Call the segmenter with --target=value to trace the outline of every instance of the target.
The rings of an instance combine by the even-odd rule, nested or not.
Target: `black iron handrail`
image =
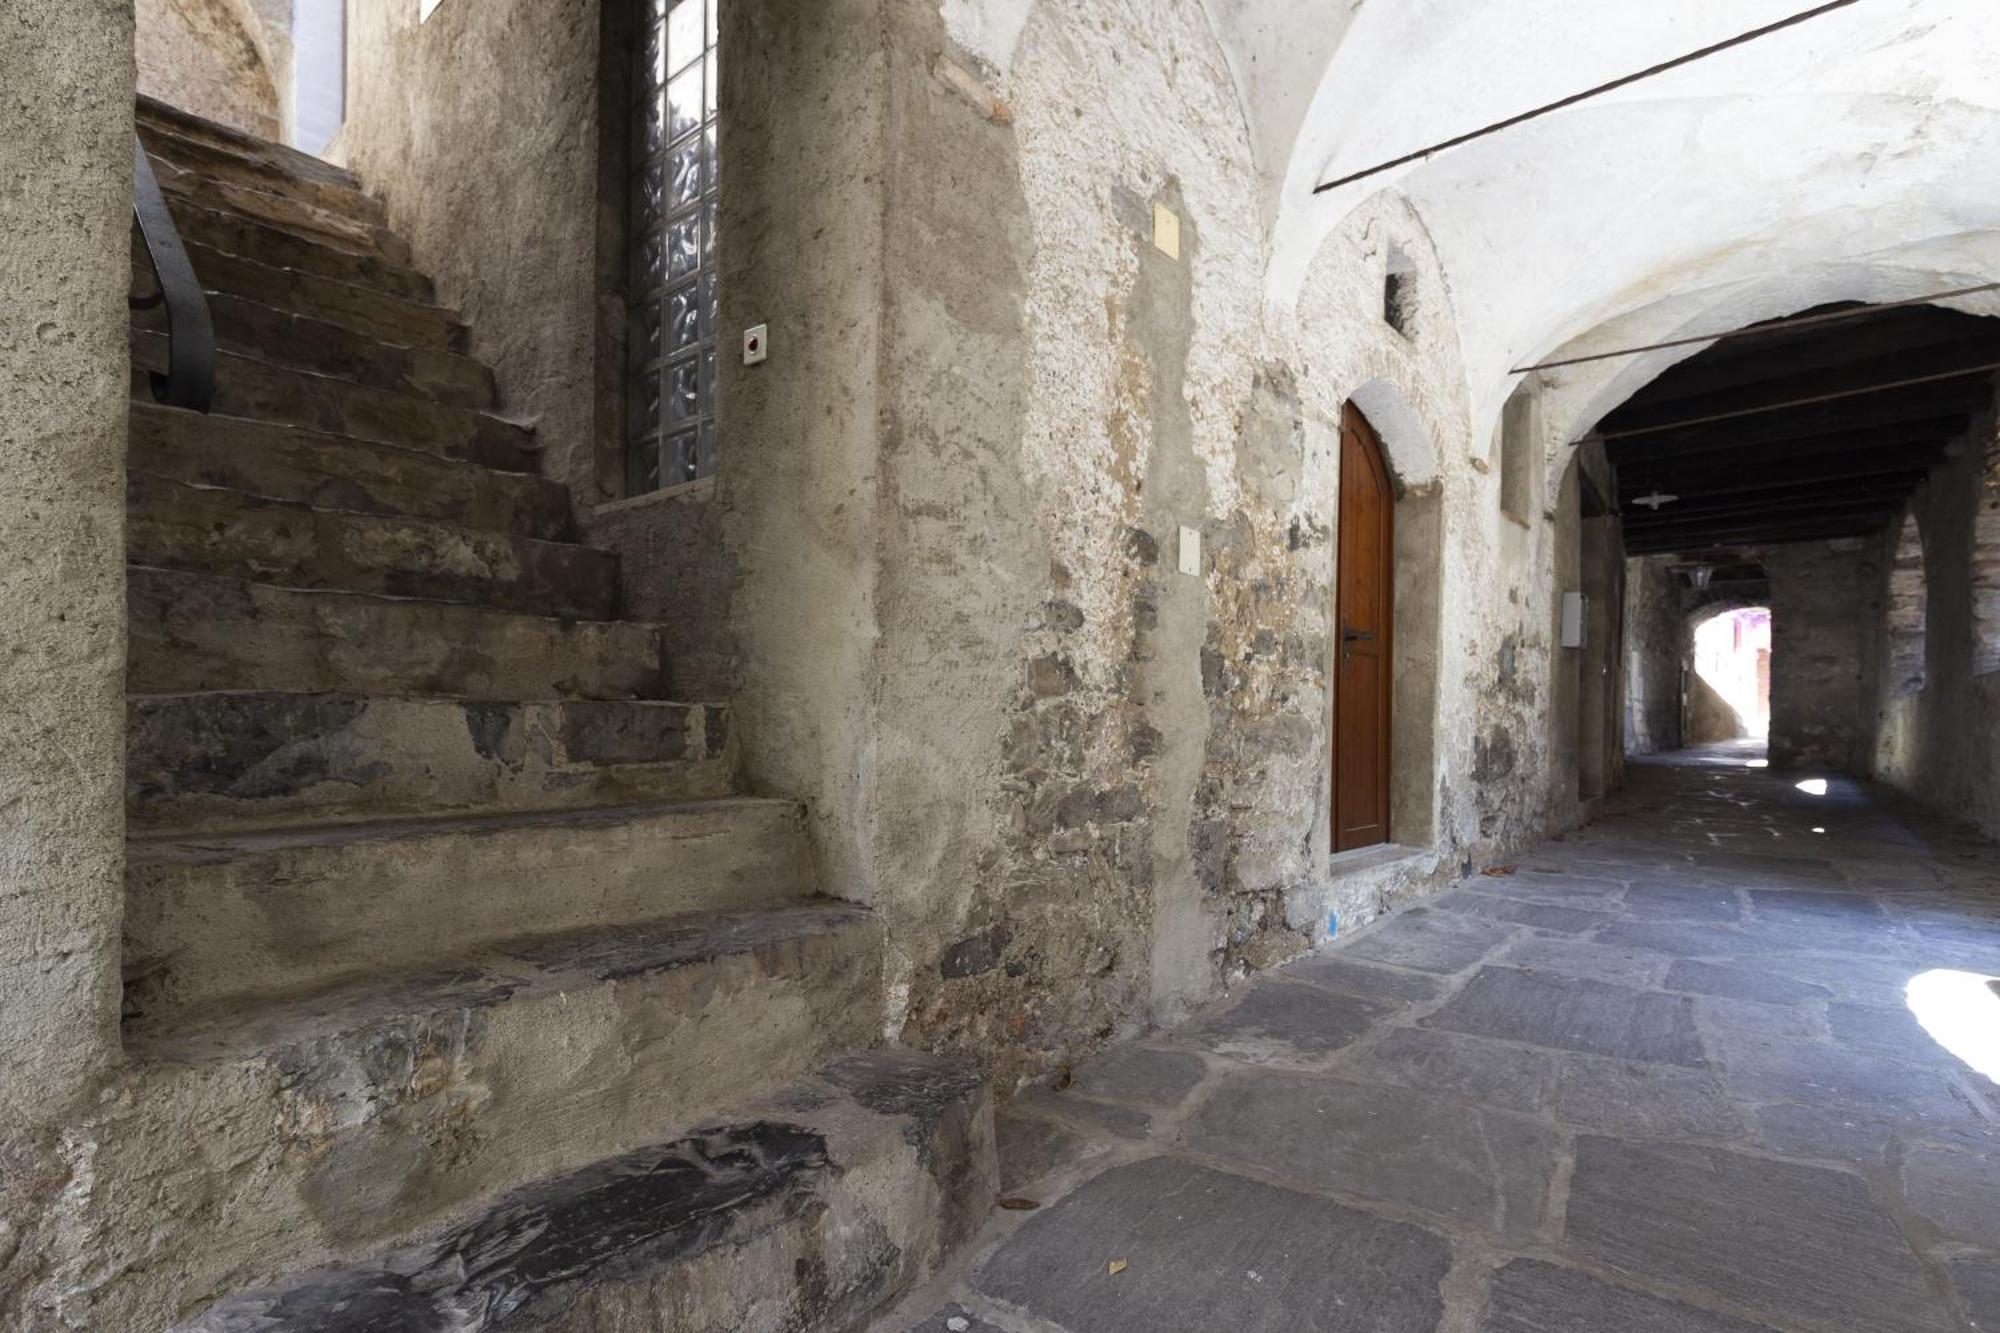
[[[129,298],[134,310],[165,304],[168,329],[168,373],[150,376],[154,397],[163,404],[208,413],[213,405],[216,373],[216,346],[208,302],[162,194],[143,143],[134,135],[134,213],[160,290],[157,295]]]

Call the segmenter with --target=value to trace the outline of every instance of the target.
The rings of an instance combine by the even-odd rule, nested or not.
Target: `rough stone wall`
[[[1860,776],[1870,772],[1876,707],[1874,691],[1882,669],[1876,658],[1886,589],[1886,562],[1881,542],[1815,542],[1772,546],[1763,561],[1770,582],[1772,621],[1770,760],[1777,767],[1828,767]]]
[[[1913,500],[1909,512],[1922,532],[1924,607],[1923,680],[1921,690],[1907,691],[1908,672],[1897,668],[1903,653],[1893,632],[1884,634],[1876,656],[1890,666],[1872,682],[1876,725],[1872,758],[1876,776],[1940,811],[1974,823],[1991,836],[2000,836],[2000,676],[1987,669],[1988,649],[1982,645],[1981,594],[1986,577],[1979,533],[2000,469],[1994,446],[1996,413],[1988,412],[1977,421],[1956,456],[1935,470]],[[1886,555],[1897,536],[1893,530],[1877,538],[1876,547]],[[1895,570],[1885,582],[1894,588]],[[1910,557],[1903,549],[1899,567]]]
[[[40,1326],[29,1293],[44,1276],[55,1241],[50,1207],[89,1178],[88,1144],[58,1138],[56,1128],[82,1109],[117,1058],[118,958],[123,851],[124,493],[134,28],[129,5],[113,0],[16,0],[0,29],[0,181],[0,397],[0,642],[0,901],[0,1327],[28,1329]]]
[[[724,328],[769,319],[773,360],[722,373],[721,405],[733,441],[717,483],[746,759],[754,785],[809,798],[831,890],[870,902],[891,927],[893,1029],[909,1041],[975,1053],[1005,1076],[1041,1073],[1123,1027],[1177,1018],[1241,973],[1307,946],[1576,812],[1575,762],[1552,745],[1554,549],[1577,534],[1574,508],[1503,520],[1486,448],[1472,449],[1448,290],[1418,218],[1385,195],[1343,226],[1294,309],[1266,305],[1254,171],[1234,82],[1200,14],[1114,0],[1032,9],[1003,69],[965,54],[919,0],[802,7],[784,0],[741,0],[725,10],[724,177]],[[1327,852],[1330,634],[1339,407],[1352,397],[1383,433],[1399,485],[1394,836],[1409,852],[1350,869]],[[1383,320],[1382,271],[1393,259],[1407,279],[1402,331]],[[1182,526],[1202,533],[1201,573],[1178,572]],[[1178,217],[1179,257],[1154,245],[1156,208]]]
[[[1647,556],[1627,561],[1628,602],[1625,637],[1627,663],[1625,678],[1625,750],[1628,755],[1645,755],[1679,749],[1682,742],[1682,668],[1687,645],[1680,581],[1672,571],[1673,557]]]
[[[537,424],[546,475],[568,484],[586,504],[600,499],[595,452],[598,333],[598,110],[599,8],[596,0],[485,0],[445,4],[422,24],[414,0],[353,0],[348,27],[348,119],[329,154],[349,165],[386,204],[392,226],[410,242],[419,268],[435,277],[443,301],[461,311],[473,327],[474,353],[495,368],[506,412]]]
[[[1575,755],[1576,669],[1554,648],[1558,551],[1576,588],[1580,520],[1554,493],[1569,453],[1536,417],[1536,510],[1525,524],[1501,515],[1494,455],[1472,439],[1450,292],[1421,220],[1392,193],[1365,203],[1332,237],[1294,305],[1268,302],[1256,166],[1236,81],[1199,8],[1112,0],[1023,6],[1005,41],[949,27],[934,0],[733,0],[722,9],[722,329],[769,323],[771,360],[749,369],[724,356],[717,391],[726,444],[713,487],[600,508],[589,528],[625,554],[626,609],[677,624],[676,685],[733,688],[749,784],[808,802],[828,890],[874,906],[892,940],[890,1030],[916,1043],[976,1053],[1004,1077],[1045,1072],[1121,1028],[1178,1018],[1237,975],[1304,948],[1577,814]],[[580,3],[446,7],[421,34],[362,3],[347,153],[479,329],[514,401],[541,414],[555,472],[591,499],[592,364],[586,352],[594,198],[582,179],[598,108]],[[1351,397],[1383,434],[1398,483],[1393,838],[1405,846],[1352,864],[1329,856],[1330,635],[1339,412]],[[1382,275],[1392,263],[1405,280],[1398,328],[1384,320]],[[1156,207],[1178,218],[1179,255],[1155,247]],[[1179,573],[1181,527],[1202,536],[1200,573]]]
[[[265,138],[279,139],[285,122],[284,95],[290,59],[289,2],[267,0],[135,0],[138,90],[195,114]]]

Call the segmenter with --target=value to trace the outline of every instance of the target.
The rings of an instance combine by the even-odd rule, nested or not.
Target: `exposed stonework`
[[[1887,572],[1885,553],[1876,544],[1824,542],[1774,546],[1763,557],[1771,583],[1772,631],[1770,759],[1776,766],[1826,766],[1863,775],[1870,770],[1875,721],[1874,691],[1883,667],[1875,655],[1881,651]]]
[[[1672,558],[1654,556],[1628,561],[1626,579],[1629,594],[1625,631],[1627,656],[1625,674],[1626,713],[1624,746],[1627,756],[1641,756],[1680,748],[1682,741],[1682,703],[1683,661],[1688,649],[1682,582],[1674,572]]]

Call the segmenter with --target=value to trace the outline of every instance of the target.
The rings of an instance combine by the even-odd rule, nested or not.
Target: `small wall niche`
[[[1401,248],[1390,246],[1384,273],[1382,319],[1404,338],[1413,338],[1417,312],[1417,294],[1413,267]]]

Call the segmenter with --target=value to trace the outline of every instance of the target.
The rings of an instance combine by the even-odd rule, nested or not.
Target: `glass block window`
[[[691,481],[713,473],[715,458],[714,385],[717,341],[716,228],[717,0],[642,0],[644,28],[639,42],[632,191],[631,356],[627,494],[638,494]]]

